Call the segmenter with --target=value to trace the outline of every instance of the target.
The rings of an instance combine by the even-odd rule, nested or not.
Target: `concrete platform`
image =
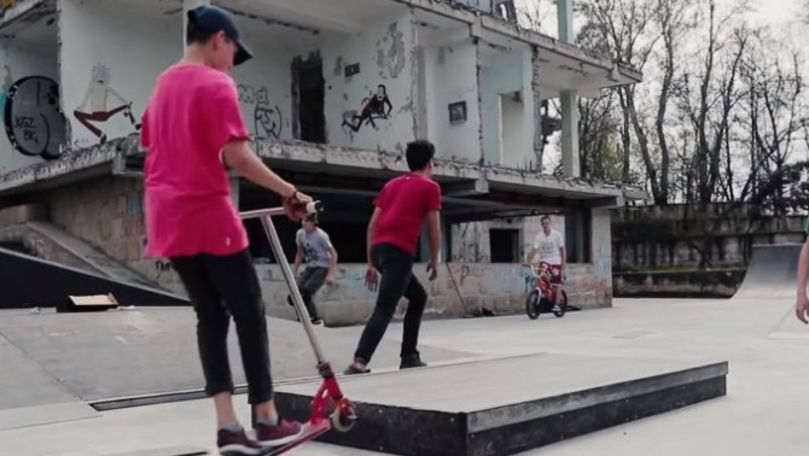
[[[665,361],[550,354],[538,354],[391,373],[341,378],[341,384],[347,396],[356,403],[359,422],[353,431],[345,434],[331,432],[322,438],[324,442],[402,455],[465,455],[484,456],[509,455],[580,435],[725,395],[728,363],[701,364]],[[308,413],[311,396],[316,390],[318,381],[281,386],[276,394],[279,407],[299,419],[304,419]]]

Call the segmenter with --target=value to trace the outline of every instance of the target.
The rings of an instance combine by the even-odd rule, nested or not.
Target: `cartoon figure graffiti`
[[[123,112],[136,131],[140,130],[140,125],[136,121],[131,109],[132,102],[128,102],[113,89],[109,85],[111,76],[110,71],[106,66],[97,63],[92,70],[92,77],[83,101],[79,108],[74,111],[75,118],[100,139],[100,144],[104,144],[107,139],[107,135],[91,122],[104,123],[117,114]],[[114,97],[121,103],[117,108],[108,109],[108,96]],[[89,102],[91,111],[85,111]]]
[[[271,105],[267,88],[265,87],[258,90],[256,97],[256,104],[254,112],[255,128],[255,135],[257,139],[278,139],[281,133],[282,127],[282,119],[280,109],[276,106]]]
[[[66,141],[66,121],[61,111],[59,101],[59,85],[52,79],[40,76],[31,76],[22,79],[13,84],[8,90],[4,105],[4,119],[7,136],[13,147],[22,154],[32,156],[41,156],[46,159],[55,159],[61,155],[62,147]]]
[[[344,115],[343,126],[350,128],[355,133],[359,131],[364,124],[369,124],[376,129],[375,119],[388,119],[393,108],[390,100],[387,94],[385,84],[380,84],[377,88],[376,94],[362,101],[363,107],[360,115],[355,111],[349,111]]]

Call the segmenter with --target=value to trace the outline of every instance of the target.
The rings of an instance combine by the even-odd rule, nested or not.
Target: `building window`
[[[519,257],[519,252],[520,242],[519,244],[520,233],[518,229],[490,229],[489,234],[491,258],[491,263],[516,263],[522,261]]]
[[[293,75],[293,101],[295,110],[294,119],[294,136],[301,140],[316,143],[326,143],[325,116],[325,82],[323,74],[322,58],[318,55],[312,55],[308,60],[296,59],[293,63],[292,69]]]
[[[565,214],[565,234],[564,232],[567,258],[567,263],[588,263],[592,261],[591,248],[591,231],[592,233],[590,209],[582,209]]]

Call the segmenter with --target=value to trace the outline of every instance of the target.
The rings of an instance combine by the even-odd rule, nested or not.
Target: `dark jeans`
[[[405,314],[401,352],[401,356],[413,355],[417,353],[418,336],[422,317],[427,300],[427,292],[412,273],[413,261],[412,255],[395,246],[388,244],[380,244],[372,247],[371,256],[372,263],[381,275],[376,306],[361,336],[355,355],[366,362],[370,361],[394,314],[398,303],[403,295],[408,301],[408,306]]]
[[[245,250],[236,254],[225,256],[201,254],[190,257],[176,257],[171,259],[172,265],[179,275],[189,295],[197,315],[197,336],[199,352],[206,383],[205,391],[209,396],[234,390],[227,350],[227,338],[231,315],[235,323],[245,372],[248,384],[248,399],[251,405],[267,401],[273,398],[273,388],[270,370],[268,334],[265,316],[265,309],[257,276],[249,253]]]
[[[319,319],[318,312],[315,304],[313,298],[319,289],[324,285],[326,277],[328,273],[328,268],[322,267],[307,267],[299,276],[297,280],[298,287],[311,319],[314,320]],[[292,300],[289,296],[286,301],[292,306]]]

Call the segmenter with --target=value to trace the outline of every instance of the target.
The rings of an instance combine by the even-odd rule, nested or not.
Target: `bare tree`
[[[791,209],[795,209],[788,200],[787,191],[789,172],[785,171],[793,159],[797,148],[809,145],[807,127],[809,116],[806,98],[806,84],[801,75],[801,60],[797,51],[782,54],[772,51],[776,43],[758,35],[756,51],[743,62],[743,79],[748,91],[744,115],[749,121],[749,140],[750,162],[753,166],[740,196],[742,199],[763,197],[768,203],[767,208],[780,215]],[[770,181],[774,179],[774,183],[767,188],[774,193],[770,195],[761,195],[762,190],[760,181]],[[786,179],[780,184],[778,179]]]
[[[670,113],[670,101],[673,95],[679,47],[689,29],[693,26],[688,15],[694,0],[586,0],[579,5],[579,10],[589,22],[596,24],[613,58],[618,61],[642,70],[649,64],[658,64],[662,73],[655,83],[645,83],[651,95],[639,95],[637,86],[626,86],[618,89],[618,99],[622,120],[620,134],[622,149],[623,181],[629,181],[630,157],[634,150],[638,151],[646,172],[648,185],[656,204],[668,204],[671,194],[670,183],[672,150],[669,146],[670,138],[667,123]]]

